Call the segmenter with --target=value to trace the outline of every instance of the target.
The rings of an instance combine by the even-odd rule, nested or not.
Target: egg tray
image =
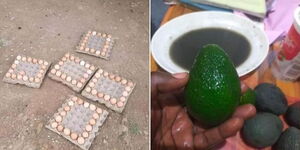
[[[52,63],[47,62],[47,61],[35,58],[29,57],[22,55],[18,55],[11,66],[8,71],[5,75],[3,79],[3,81],[8,83],[15,84],[19,84],[34,88],[40,88],[41,85],[44,79],[44,77],[51,64]]]
[[[100,103],[104,104],[109,108],[119,113],[122,113],[128,101],[128,99],[132,92],[135,86],[135,83],[122,77],[121,76],[110,73],[107,72],[102,69],[99,69],[95,74],[91,80],[89,82],[81,94],[85,97],[92,100],[97,101]]]
[[[109,113],[107,111],[100,108],[83,100],[76,96],[70,95],[66,100],[66,101],[58,111],[49,121],[46,127],[50,130],[62,136],[70,141],[84,150],[88,150],[90,147],[94,139],[98,134],[99,129],[105,121]]]
[[[68,53],[66,53],[59,62],[52,67],[49,74],[47,75],[52,79],[58,81],[66,85],[72,89],[77,92],[80,92],[84,87],[87,83],[88,81],[93,75],[97,69],[95,66],[90,63],[83,60],[78,57],[75,56]]]
[[[83,35],[80,41],[78,46],[76,48],[76,52],[82,53],[98,57],[108,60],[111,54],[114,43],[114,40],[111,35],[104,33],[98,33],[95,31],[89,31]]]

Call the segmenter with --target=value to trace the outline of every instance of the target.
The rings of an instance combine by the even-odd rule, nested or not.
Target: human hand
[[[180,150],[199,150],[211,148],[223,142],[227,138],[236,134],[242,127],[245,120],[255,115],[256,111],[255,107],[249,104],[237,107],[237,108],[232,117],[220,125],[216,127],[208,129],[203,127],[196,121],[189,117],[185,107],[183,105],[183,89],[187,83],[188,79],[188,74],[186,73],[171,75],[167,73],[159,72],[153,72],[151,75],[151,144],[153,150],[171,150],[175,149]],[[242,91],[246,91],[247,87],[243,84],[241,85]]]

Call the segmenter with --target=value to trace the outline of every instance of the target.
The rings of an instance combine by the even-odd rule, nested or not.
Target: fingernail
[[[174,78],[181,79],[185,78],[187,75],[187,73],[177,73],[172,75]]]

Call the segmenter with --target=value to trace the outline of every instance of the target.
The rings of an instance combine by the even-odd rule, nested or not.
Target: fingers
[[[196,134],[194,138],[194,144],[196,149],[206,149],[215,146],[220,143],[224,141],[227,138],[234,135],[242,128],[244,121],[252,117],[256,114],[256,110],[254,106],[250,104],[246,104],[238,107],[232,116],[232,118],[228,120],[224,123],[217,127],[201,132],[196,132]]]
[[[178,114],[174,123],[172,127],[172,135],[176,146],[178,150],[192,150],[193,148],[193,124],[188,115],[185,109],[181,109],[181,110]]]
[[[242,118],[240,119],[246,120],[252,117],[256,114],[256,109],[253,105],[249,104],[247,104],[237,107],[233,115],[231,116],[235,117]]]
[[[217,145],[218,144],[222,143],[226,138],[234,135],[241,129],[244,121],[243,119],[234,117],[228,120],[219,126],[205,131],[205,132],[198,134],[197,133],[194,137],[194,143],[195,149],[199,150],[206,149],[210,148]]]
[[[180,73],[172,75],[168,73],[162,72],[152,72],[151,75],[151,95],[152,97],[156,97],[158,94],[159,93],[171,92],[178,89],[183,88],[186,84],[188,80],[188,74],[186,73]]]

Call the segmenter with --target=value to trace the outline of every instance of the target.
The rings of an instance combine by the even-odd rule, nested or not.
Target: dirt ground
[[[36,0],[0,0],[0,79],[0,150],[12,149],[17,150],[79,150],[80,148],[53,132],[45,128],[45,126],[50,118],[62,104],[67,95],[72,94],[76,94],[71,89],[46,77],[40,89],[34,89],[19,85],[13,85],[2,82],[3,77],[17,55],[22,54],[47,60],[56,63],[66,52],[70,52],[96,65],[100,66],[108,71],[117,73],[135,81],[137,85],[129,100],[123,114],[118,114],[111,111],[108,119],[100,130],[99,135],[95,138],[90,150],[103,149],[118,150],[127,149],[141,150],[148,149],[149,140],[148,121],[149,117],[148,110],[149,97],[148,78],[148,0]],[[74,51],[75,47],[79,41],[81,35],[89,29],[110,33],[116,38],[116,44],[113,50],[110,62],[105,60],[91,56],[79,54]],[[105,108],[102,104],[95,104],[100,107]]]

